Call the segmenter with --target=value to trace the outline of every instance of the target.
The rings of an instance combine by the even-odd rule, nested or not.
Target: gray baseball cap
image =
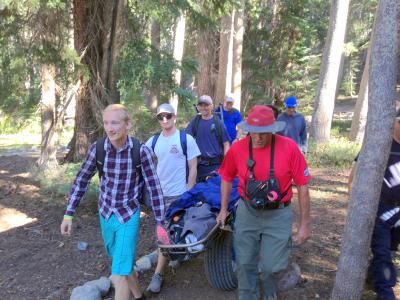
[[[228,102],[234,103],[235,101],[235,99],[231,96],[225,96],[225,101]]]
[[[161,113],[170,113],[174,115],[175,115],[175,110],[171,104],[167,103],[164,103],[159,106],[158,105],[157,111],[157,115]]]
[[[198,104],[203,103],[209,104],[213,104],[212,98],[209,96],[207,95],[203,95],[199,97],[198,100]]]

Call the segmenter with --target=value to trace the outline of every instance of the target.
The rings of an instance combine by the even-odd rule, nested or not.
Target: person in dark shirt
[[[277,120],[285,122],[286,126],[284,130],[279,133],[290,138],[296,142],[303,154],[307,153],[307,131],[306,124],[304,116],[300,113],[296,112],[297,100],[295,96],[289,96],[285,101],[285,111],[278,116]]]
[[[210,173],[220,168],[223,158],[230,146],[228,133],[225,126],[220,119],[213,114],[213,102],[211,97],[207,95],[203,95],[198,98],[197,109],[201,113],[191,120],[186,129],[186,133],[187,133],[193,136],[200,150],[201,154],[198,161],[197,172],[197,182],[204,181]]]
[[[396,114],[393,137],[390,154],[384,176],[382,186],[379,204],[372,237],[371,246],[373,256],[368,271],[368,277],[371,281],[379,299],[392,300],[396,300],[393,290],[397,280],[396,268],[393,263],[391,252],[396,251],[399,243],[400,231],[400,108]],[[357,156],[353,165],[349,178],[349,192],[351,192],[351,187],[353,179],[357,166]]]

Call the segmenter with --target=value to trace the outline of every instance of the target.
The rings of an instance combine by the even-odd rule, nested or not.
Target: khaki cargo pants
[[[273,295],[277,290],[277,282],[276,273],[286,268],[291,250],[291,239],[293,214],[291,205],[281,209],[269,210],[255,210],[249,207],[253,213],[251,213],[245,205],[243,200],[239,200],[234,229],[234,246],[237,268],[239,300],[259,300],[260,298],[258,269],[259,261],[261,270],[263,272],[262,283],[265,295]]]

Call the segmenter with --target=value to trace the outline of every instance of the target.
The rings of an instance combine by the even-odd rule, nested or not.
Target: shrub
[[[333,120],[332,122],[331,131],[331,135],[335,137],[346,136],[348,136],[350,131],[352,121],[351,119],[347,120],[345,119],[341,119],[339,120]]]
[[[308,152],[306,156],[307,161],[311,166],[318,167],[328,167],[349,168],[360,149],[360,145],[350,141],[346,138],[342,137],[334,137],[328,142],[318,145],[310,139],[309,144]]]
[[[36,175],[40,181],[42,193],[49,194],[55,194],[58,196],[68,196],[70,192],[73,182],[78,171],[81,165],[80,163],[74,164],[69,163],[58,167],[58,169],[54,170],[50,173],[45,174],[41,173]],[[92,179],[89,187],[83,199],[88,201],[97,200],[99,191],[99,181],[98,176],[95,175]]]
[[[28,135],[33,134],[40,131],[40,118],[36,117],[35,115],[31,116],[19,115],[5,115],[0,110],[0,134],[4,135],[5,134],[20,134],[22,133]]]

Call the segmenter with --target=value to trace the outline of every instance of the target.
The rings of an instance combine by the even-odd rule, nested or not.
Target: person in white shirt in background
[[[182,134],[176,127],[176,114],[174,109],[169,103],[163,103],[157,109],[157,118],[162,129],[161,133],[150,138],[145,144],[153,150],[157,158],[157,172],[161,185],[164,197],[165,211],[167,211],[169,205],[180,197],[185,192],[193,187],[196,183],[197,171],[197,158],[201,153],[193,137],[185,133],[186,139],[186,156],[185,156],[181,139]],[[163,282],[163,271],[167,262],[167,258],[159,251],[158,256],[158,260],[154,275],[146,291],[153,293],[159,293]]]

